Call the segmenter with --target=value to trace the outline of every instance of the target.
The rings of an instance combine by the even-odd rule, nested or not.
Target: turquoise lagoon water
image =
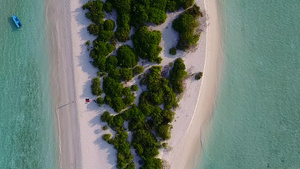
[[[49,77],[48,52],[46,46],[46,28],[44,20],[45,18],[45,6],[43,0],[38,1],[1,0],[0,11],[0,99],[0,145],[1,149],[0,154],[0,169],[52,169],[57,168],[56,154],[57,154],[53,122],[53,114],[51,108],[51,100],[49,82]],[[16,29],[11,18],[11,14],[16,14],[24,25],[20,30]]]
[[[265,168],[282,169],[300,169],[300,163],[300,0],[227,0],[220,2],[221,13],[224,23],[223,27],[224,39],[224,49],[225,53],[223,75],[220,86],[216,109],[213,116],[210,135],[205,143],[198,168],[205,169],[261,169]]]

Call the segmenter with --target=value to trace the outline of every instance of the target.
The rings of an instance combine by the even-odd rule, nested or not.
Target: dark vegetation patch
[[[142,159],[139,163],[142,165],[141,169],[162,169],[162,160],[157,157],[159,148],[166,147],[166,143],[160,143],[170,138],[171,123],[174,118],[174,113],[172,110],[177,107],[179,101],[177,95],[183,92],[183,80],[186,76],[185,66],[182,59],[176,59],[168,77],[168,72],[162,77],[162,68],[159,66],[152,66],[147,73],[143,74],[145,67],[137,65],[139,57],[155,63],[161,63],[162,59],[159,55],[162,49],[159,45],[162,36],[160,31],[149,31],[145,24],[149,23],[158,24],[165,22],[167,16],[166,12],[176,11],[182,8],[187,9],[195,2],[192,0],[108,0],[104,3],[99,0],[94,0],[87,3],[83,8],[88,10],[86,17],[90,19],[93,23],[87,27],[89,33],[98,37],[91,46],[89,41],[90,56],[93,60],[93,65],[100,71],[96,74],[103,79],[102,90],[100,78],[94,78],[92,81],[92,93],[97,96],[96,102],[101,106],[105,104],[109,105],[117,114],[112,114],[105,110],[100,119],[108,124],[102,130],[107,130],[108,126],[116,132],[114,136],[107,134],[103,135],[103,139],[113,146],[118,151],[117,156],[117,168],[122,169],[134,169],[133,156],[130,150],[131,145]],[[177,49],[184,50],[195,44],[201,35],[194,32],[198,25],[197,18],[202,15],[199,11],[199,7],[194,6],[182,14],[173,24],[173,28],[180,33],[180,38],[177,45]],[[134,104],[136,98],[134,93],[140,88],[135,84],[130,87],[125,87],[122,85],[134,77],[139,75],[140,85],[144,86],[148,89],[142,92],[138,101],[138,105]],[[130,34],[131,26],[135,26],[135,34],[131,36],[134,49],[127,45],[123,45],[117,49],[116,56],[110,55],[116,48],[117,41],[121,42],[125,42],[130,39],[129,34]],[[104,20],[105,16],[104,9],[108,14],[115,10],[117,14],[116,24],[113,20]],[[128,130],[133,134],[132,141],[128,142]],[[169,52],[176,55],[176,49],[172,48]],[[124,121],[128,121],[128,129],[124,125]],[[104,92],[105,94],[104,100],[100,95]]]
[[[179,34],[179,39],[176,47],[177,49],[185,51],[196,45],[200,37],[200,31],[198,32],[196,32],[196,28],[200,27],[199,26],[199,23],[198,18],[203,16],[202,15],[202,14],[199,7],[196,5],[193,6],[181,14],[178,18],[174,20],[172,25],[173,29],[177,31]]]

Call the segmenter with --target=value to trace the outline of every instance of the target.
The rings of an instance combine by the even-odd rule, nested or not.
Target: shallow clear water
[[[0,154],[0,168],[7,169],[19,169],[23,168],[34,169],[52,169],[57,168],[56,153],[57,155],[53,121],[53,114],[51,108],[51,100],[49,82],[49,67],[48,63],[49,57],[46,45],[46,31],[44,22],[45,16],[45,8],[44,1],[30,1],[2,0],[0,7],[0,99],[0,145],[1,149]],[[17,14],[23,25],[22,29],[17,30],[11,18],[12,14]]]
[[[294,0],[285,1],[281,0],[274,0],[270,1],[262,0],[227,0],[220,3],[222,11],[221,14],[224,20],[224,48],[225,52],[224,67],[217,104],[212,121],[211,131],[203,151],[198,168],[205,169],[260,169],[264,168],[293,169],[300,168],[300,46],[300,0]]]

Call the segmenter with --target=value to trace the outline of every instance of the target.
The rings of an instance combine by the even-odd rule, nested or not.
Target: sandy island
[[[89,34],[86,27],[92,23],[85,17],[85,13],[81,7],[89,0],[47,0],[46,5],[48,31],[51,43],[52,50],[51,55],[52,65],[51,69],[52,73],[52,90],[56,99],[54,103],[57,120],[57,141],[59,145],[59,161],[61,169],[72,169],[81,168],[85,169],[98,168],[108,169],[112,168],[116,168],[116,155],[117,151],[110,145],[102,140],[102,135],[111,131],[103,131],[102,128],[105,124],[100,121],[100,116],[105,110],[112,111],[109,106],[104,105],[100,108],[96,103],[85,103],[86,98],[94,99],[96,97],[91,94],[91,80],[96,76],[97,70],[90,63],[91,59],[85,45],[86,40],[94,40],[96,37]],[[201,151],[201,132],[209,122],[210,116],[213,109],[217,91],[217,87],[221,65],[221,43],[217,9],[217,5],[215,0],[196,0],[205,16],[200,19],[201,23],[200,28],[202,31],[197,49],[189,53],[178,52],[176,56],[170,56],[168,51],[171,46],[175,46],[177,34],[171,27],[173,19],[181,12],[176,12],[168,15],[166,22],[161,25],[148,28],[154,30],[160,30],[162,33],[162,41],[160,46],[164,48],[160,55],[163,59],[162,66],[167,65],[176,58],[182,57],[186,65],[186,69],[189,74],[204,71],[202,79],[198,81],[191,76],[185,80],[185,91],[179,103],[179,107],[175,111],[175,118],[172,124],[171,138],[168,142],[169,149],[160,151],[159,157],[166,161],[165,165],[173,169],[194,168]],[[113,16],[108,16],[108,18],[113,18]]]

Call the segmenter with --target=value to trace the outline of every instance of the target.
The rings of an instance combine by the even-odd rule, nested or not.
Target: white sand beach
[[[90,88],[92,79],[96,76],[97,70],[91,65],[89,55],[85,45],[86,41],[95,39],[96,37],[89,34],[86,27],[91,23],[85,16],[84,12],[81,7],[89,0],[57,0],[53,1],[47,0],[47,14],[50,27],[49,33],[52,38],[53,54],[53,65],[52,69],[53,89],[57,99],[55,103],[58,128],[58,142],[60,146],[60,166],[62,169],[75,168],[82,168],[86,169],[95,168],[102,168],[107,169],[116,168],[116,150],[110,145],[102,140],[102,135],[112,131],[103,131],[102,128],[105,124],[101,122],[100,115],[106,110],[113,112],[109,106],[104,105],[100,108],[95,102],[85,103],[85,98],[94,99]],[[179,107],[175,110],[176,115],[172,124],[173,126],[171,139],[168,142],[169,148],[166,150],[161,150],[159,157],[166,161],[166,163],[171,169],[193,168],[200,151],[200,132],[204,124],[208,121],[214,105],[217,88],[221,60],[220,55],[221,50],[220,45],[220,33],[218,24],[216,4],[215,0],[197,0],[196,2],[200,7],[205,16],[201,20],[201,37],[196,49],[188,53],[178,52],[176,56],[169,56],[168,49],[176,44],[176,33],[171,27],[172,21],[180,12],[169,14],[166,22],[160,26],[150,27],[150,29],[161,30],[163,34],[161,45],[165,49],[160,53],[163,58],[162,66],[167,65],[177,57],[182,57],[186,65],[187,71],[191,75],[200,71],[205,71],[202,79],[198,81],[191,76],[185,80],[185,91],[179,103]]]

